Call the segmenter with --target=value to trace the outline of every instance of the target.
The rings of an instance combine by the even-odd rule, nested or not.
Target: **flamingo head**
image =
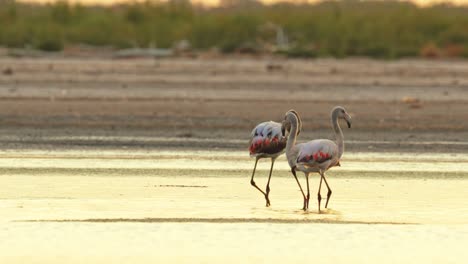
[[[300,117],[296,110],[289,110],[285,115],[285,117],[282,123],[282,132],[283,136],[286,136],[286,132],[289,134],[294,123],[297,127],[297,135],[299,135],[302,130],[302,122]]]
[[[336,118],[343,119],[347,122],[348,128],[352,128],[351,127],[352,120],[351,117],[345,109],[344,107],[338,106],[332,110],[332,115],[336,116]]]

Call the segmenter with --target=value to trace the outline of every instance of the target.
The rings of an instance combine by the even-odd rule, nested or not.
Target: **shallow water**
[[[251,170],[253,166],[253,161],[246,152],[236,151],[137,151],[128,152],[124,150],[114,151],[74,151],[45,152],[41,151],[1,152],[0,167],[9,169],[34,168],[49,168],[78,169],[82,168],[93,169],[151,169],[212,170]],[[408,172],[439,172],[443,174],[451,173],[468,174],[468,154],[439,153],[435,155],[416,153],[375,153],[371,152],[361,153],[346,153],[341,161],[342,167],[332,168],[339,173],[356,171],[367,172],[393,172],[397,174]],[[275,170],[288,171],[289,167],[283,154],[275,164]],[[269,170],[268,159],[263,159],[264,167],[261,161],[258,170]]]
[[[267,208],[263,196],[249,184],[253,161],[244,152],[202,151],[133,151],[119,150],[97,151],[53,151],[22,150],[2,152],[0,156],[0,187],[0,263],[87,263],[94,262],[117,263],[192,262],[196,260],[200,262],[284,262],[317,261],[323,263],[373,263],[377,261],[385,263],[405,262],[409,259],[421,262],[465,263],[468,258],[464,245],[468,244],[468,206],[465,193],[468,188],[468,155],[464,154],[360,153],[347,152],[341,167],[330,170],[328,180],[333,190],[329,208],[318,213],[316,196],[319,179],[315,174],[310,177],[311,196],[309,212],[302,211],[302,197],[283,157],[276,162],[271,185],[271,207]],[[270,162],[262,160],[255,181],[264,190]],[[326,196],[326,187],[322,186],[322,209]],[[305,187],[304,176],[298,173],[301,184]]]

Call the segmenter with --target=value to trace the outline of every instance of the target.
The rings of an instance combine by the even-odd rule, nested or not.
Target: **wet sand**
[[[53,153],[36,150],[2,153],[0,160],[2,171],[0,196],[1,213],[0,246],[3,252],[0,258],[4,263],[49,263],[112,262],[121,263],[165,261],[186,263],[196,261],[207,262],[226,261],[230,263],[266,261],[278,262],[315,260],[322,263],[403,262],[414,257],[420,262],[464,263],[468,258],[464,245],[468,242],[468,209],[466,202],[466,190],[468,186],[468,156],[464,154],[447,154],[436,156],[426,154],[372,153],[347,153],[341,167],[330,171],[329,180],[334,192],[328,208],[318,215],[316,208],[317,177],[311,177],[312,196],[309,213],[301,211],[302,198],[283,158],[278,160],[271,184],[271,207],[265,208],[263,196],[248,184],[253,163],[244,152],[200,151],[191,153],[172,151],[57,151]],[[261,187],[265,183],[269,165],[266,160],[259,164],[257,182]]]
[[[361,59],[336,60],[330,59],[306,60],[291,60],[267,57],[263,58],[136,59],[132,60],[62,58],[50,59],[0,58],[1,67],[10,69],[11,74],[0,74],[0,144],[9,148],[29,148],[33,145],[54,149],[79,145],[102,146],[102,141],[98,140],[84,142],[76,138],[101,136],[134,138],[138,136],[168,138],[217,139],[210,144],[171,142],[124,142],[125,146],[156,149],[161,147],[228,148],[245,149],[244,145],[225,143],[230,140],[246,140],[253,126],[264,120],[281,120],[287,110],[294,108],[300,113],[304,124],[303,139],[331,137],[329,111],[336,105],[344,105],[354,118],[353,129],[345,131],[346,139],[361,142],[372,141],[376,144],[350,144],[349,151],[465,152],[467,148],[456,145],[406,144],[406,142],[429,142],[438,141],[465,142],[468,135],[467,113],[468,109],[468,61],[445,61],[403,60],[390,62]],[[50,140],[50,136],[63,137],[75,136],[75,140]],[[110,147],[122,142],[112,141]]]

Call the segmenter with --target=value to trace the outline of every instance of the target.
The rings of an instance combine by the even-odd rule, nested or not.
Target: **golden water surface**
[[[393,263],[398,262],[441,263],[465,263],[468,259],[466,248],[468,241],[468,154],[445,154],[433,155],[413,153],[346,153],[341,166],[328,171],[328,180],[334,192],[328,208],[318,215],[316,197],[318,182],[317,175],[311,175],[311,199],[309,212],[302,212],[302,197],[283,157],[277,160],[271,184],[271,207],[267,208],[263,197],[249,183],[253,161],[244,152],[208,151],[128,151],[124,149],[104,151],[3,151],[0,156],[0,263],[155,263],[161,261],[174,263],[215,262],[223,261],[228,263],[268,261],[274,263],[309,261],[321,263]],[[261,160],[255,181],[263,189],[270,162]],[[305,181],[302,174],[298,175],[304,187]],[[326,189],[322,188],[322,196],[326,197]]]

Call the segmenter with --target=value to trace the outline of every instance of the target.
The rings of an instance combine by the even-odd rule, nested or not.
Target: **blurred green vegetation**
[[[252,0],[224,0],[221,7],[207,8],[196,6],[185,0],[173,0],[168,2],[156,2],[134,3],[109,7],[86,6],[64,2],[44,5],[23,4],[12,1],[0,1],[0,46],[20,48],[32,48],[49,51],[58,51],[69,45],[83,44],[118,48],[145,47],[172,48],[180,40],[188,40],[194,50],[206,50],[214,48],[227,53],[243,51],[287,54],[292,57],[311,57],[330,56],[335,57],[358,56],[367,56],[377,58],[396,58],[412,56],[437,57],[468,57],[468,8],[440,5],[423,8],[404,2],[380,1],[356,1],[324,2],[316,4],[288,4],[284,3],[266,6]],[[277,38],[280,33],[284,35],[281,41]]]

